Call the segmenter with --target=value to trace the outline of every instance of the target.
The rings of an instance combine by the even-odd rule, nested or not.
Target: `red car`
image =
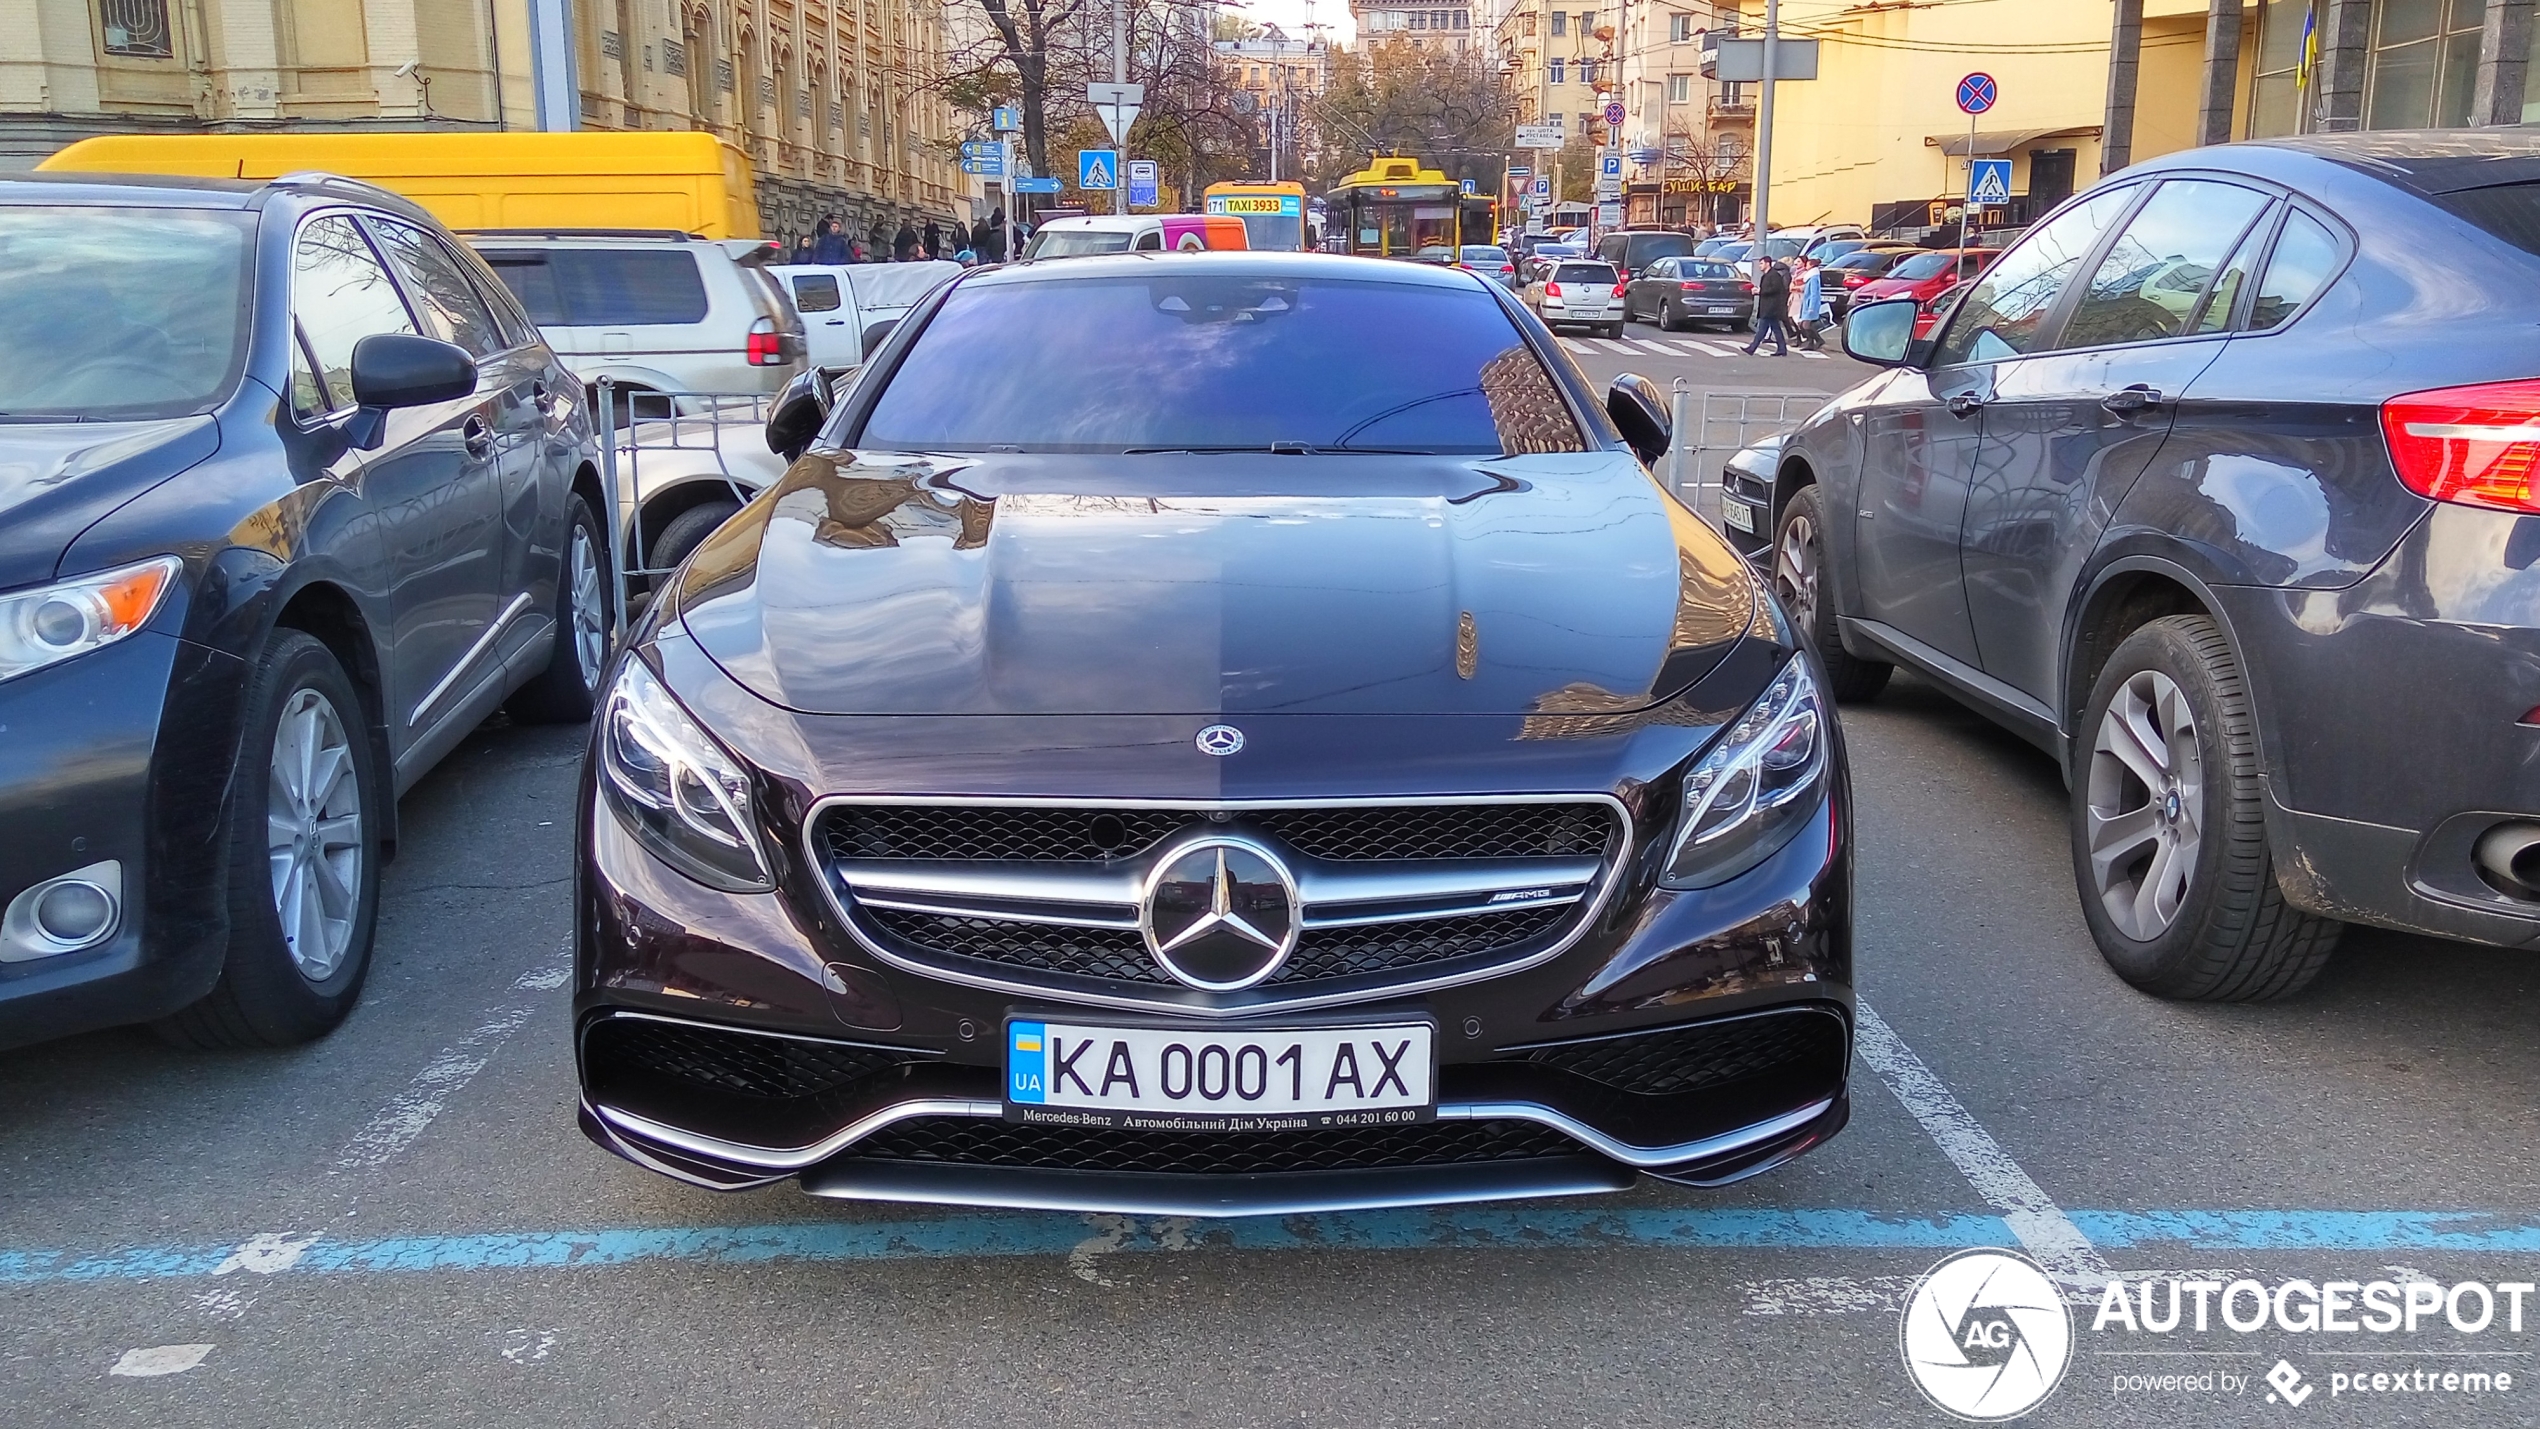
[[[1979,274],[1998,254],[1998,249],[1935,249],[1908,257],[1891,268],[1881,277],[1850,291],[1850,306],[1856,307],[1885,299],[1908,297],[1925,303],[1959,282]]]
[[[1973,284],[1973,279],[1965,279],[1953,284],[1920,304],[1911,336],[1915,340],[1926,339]]]

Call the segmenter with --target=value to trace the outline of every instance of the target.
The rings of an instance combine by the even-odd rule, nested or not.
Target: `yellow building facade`
[[[0,36],[0,166],[27,167],[68,142],[98,133],[449,128],[537,129],[537,80],[532,36],[534,0],[15,0]],[[954,120],[931,86],[942,70],[944,23],[941,7],[886,0],[554,0],[569,36],[575,128],[614,130],[701,129],[741,146],[757,169],[763,224],[770,235],[801,235],[821,213],[838,212],[859,232],[905,219],[954,216],[961,178],[947,150]]]

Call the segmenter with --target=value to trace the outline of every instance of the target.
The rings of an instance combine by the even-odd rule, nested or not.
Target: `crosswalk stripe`
[[[1577,339],[1565,337],[1557,339],[1562,346],[1574,353],[1585,355],[1594,355],[1595,350],[1586,345],[1584,341]]]
[[[1603,348],[1624,355],[1638,355],[1637,350],[1618,340],[1608,339],[1597,339]]]
[[[1830,360],[1826,353],[1815,351],[1804,351],[1797,354],[1801,357],[1816,360]]]
[[[1633,345],[1659,355],[1672,356],[1680,355],[1676,350],[1660,342],[1643,339],[1632,339]]]

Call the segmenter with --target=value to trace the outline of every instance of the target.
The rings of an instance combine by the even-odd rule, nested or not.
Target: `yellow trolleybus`
[[[1327,222],[1347,239],[1344,251],[1359,255],[1413,259],[1451,265],[1459,263],[1462,244],[1494,242],[1486,200],[1477,208],[1455,180],[1409,156],[1377,156],[1368,167],[1341,181],[1326,198]]]
[[[1203,190],[1204,214],[1238,216],[1246,226],[1248,247],[1255,250],[1302,251],[1308,247],[1305,188],[1296,182],[1246,182],[1218,182]]]

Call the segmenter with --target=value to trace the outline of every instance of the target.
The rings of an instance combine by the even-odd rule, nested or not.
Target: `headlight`
[[[768,890],[774,886],[754,836],[749,782],[732,758],[704,733],[639,660],[628,659],[608,696],[601,714],[600,751],[602,786],[615,813],[637,839],[677,869],[712,887],[735,892]]]
[[[146,626],[183,566],[178,557],[168,556],[46,587],[0,595],[0,681],[13,678],[108,645]]]
[[[1678,888],[1708,888],[1750,870],[1779,849],[1812,817],[1823,792],[1828,759],[1822,700],[1804,657],[1794,656],[1763,695],[1739,717],[1685,777],[1679,827],[1663,884]]]

